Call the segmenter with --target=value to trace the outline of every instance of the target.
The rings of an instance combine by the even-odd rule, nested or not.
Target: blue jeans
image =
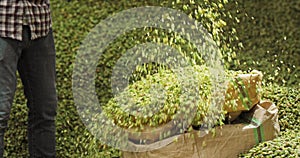
[[[0,157],[3,157],[3,151],[4,145],[3,138],[6,127],[7,129],[7,125],[16,87],[16,71],[18,71],[20,75],[24,88],[24,93],[27,99],[27,104],[29,112],[28,115],[28,140],[30,157],[34,158],[43,157],[41,158],[54,157],[56,156],[55,147],[55,120],[57,104],[57,99],[55,81],[56,76],[55,65],[55,50],[52,32],[51,30],[47,36],[34,40],[30,40],[30,31],[29,27],[23,26],[23,40],[19,41],[8,38],[0,38]]]

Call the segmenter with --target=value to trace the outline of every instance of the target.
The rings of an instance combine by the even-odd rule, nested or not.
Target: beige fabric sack
[[[228,112],[247,111],[249,110],[260,101],[260,93],[262,78],[262,73],[258,71],[254,71],[250,74],[240,74],[231,81],[229,82],[225,97],[225,101],[224,110]],[[237,105],[234,108],[233,105]]]
[[[208,158],[230,158],[237,157],[237,155],[248,150],[258,143],[264,141],[270,140],[274,138],[279,134],[278,113],[278,109],[272,102],[266,101],[262,101],[253,107],[250,111],[242,113],[234,124],[224,126],[215,128],[215,136],[213,136],[212,132],[202,131],[196,131],[196,130],[183,134],[171,137],[148,145],[142,145],[130,144],[134,147],[135,151],[145,151],[146,148],[164,145],[164,147],[155,150],[143,152],[123,152],[123,158]],[[171,139],[172,142],[168,144]]]

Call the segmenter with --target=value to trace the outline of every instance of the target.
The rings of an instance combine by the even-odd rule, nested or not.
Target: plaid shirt
[[[31,32],[31,39],[33,40],[47,35],[51,26],[50,4],[49,0],[0,0],[0,37],[7,37],[18,40],[22,41],[22,31],[23,25],[29,25]]]

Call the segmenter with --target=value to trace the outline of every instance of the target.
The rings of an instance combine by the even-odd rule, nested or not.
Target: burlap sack
[[[241,113],[243,111],[249,110],[256,104],[260,101],[259,89],[261,85],[262,76],[260,72],[255,71],[251,74],[239,74],[236,78],[232,80],[228,86],[226,93],[224,108],[228,112],[227,117],[230,122],[234,121]],[[166,124],[161,127],[157,127],[153,132],[152,128],[145,126],[145,130],[150,132],[145,132],[138,134],[140,135],[134,134],[129,134],[129,139],[135,143],[139,144],[144,143],[149,144],[160,140],[160,135],[165,133],[162,131],[171,131],[171,133],[167,133],[171,136],[175,135],[176,130],[170,130],[174,127],[170,124]],[[231,107],[236,104],[236,108]]]
[[[136,152],[123,152],[123,158],[208,158],[230,158],[237,157],[237,155],[248,150],[256,144],[265,141],[273,139],[279,134],[278,113],[277,107],[272,103],[268,101],[262,101],[247,112],[243,112],[236,123],[238,124],[224,125],[225,126],[215,128],[215,136],[212,132],[202,131],[194,131],[176,136],[150,144],[151,148],[164,145],[164,147],[155,150],[143,152],[137,152],[147,150],[147,145],[133,145]],[[170,144],[167,143],[171,140]]]
[[[225,101],[224,110],[228,112],[228,113],[232,112],[243,111],[247,111],[249,110],[260,101],[260,92],[261,86],[262,76],[261,72],[257,71],[253,71],[252,74],[240,74],[234,79],[229,82],[225,97]],[[237,105],[234,108],[233,105]]]

